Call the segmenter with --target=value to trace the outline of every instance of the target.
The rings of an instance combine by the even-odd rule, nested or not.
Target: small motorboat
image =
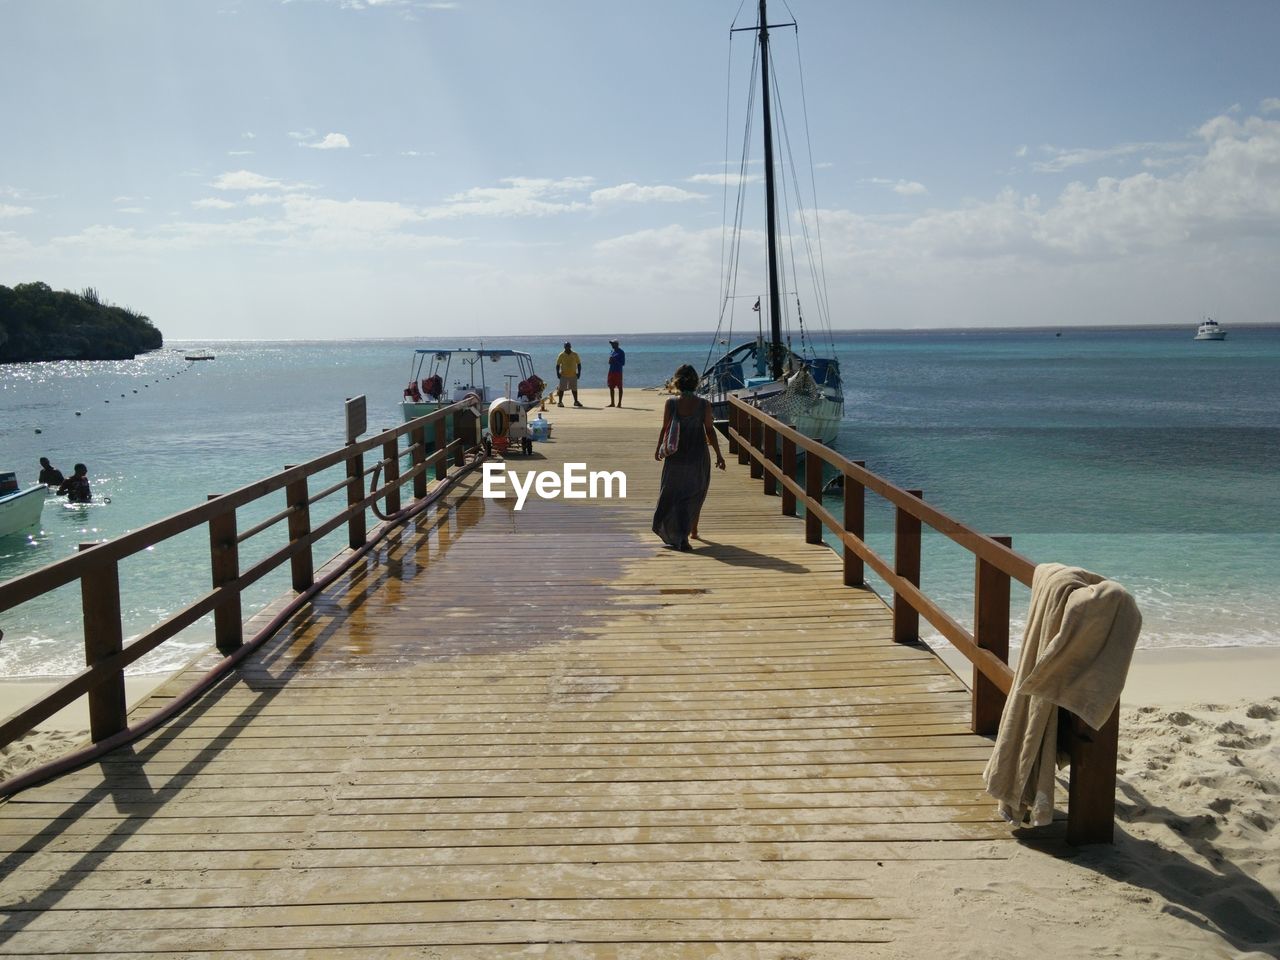
[[[531,355],[522,351],[503,349],[469,348],[449,349],[421,348],[414,351],[408,386],[404,388],[401,405],[403,420],[407,422],[473,395],[486,410],[495,399],[505,398],[513,400],[526,410],[542,399],[546,383],[535,374]]]
[[[23,490],[19,488],[15,472],[0,472],[0,537],[22,532],[39,524],[42,514],[47,489],[45,485],[39,484]]]
[[[1207,340],[1220,341],[1226,339],[1227,333],[1212,317],[1205,317],[1198,327],[1196,335],[1193,339],[1199,341]]]

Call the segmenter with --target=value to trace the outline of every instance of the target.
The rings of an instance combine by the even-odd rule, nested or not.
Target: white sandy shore
[[[0,781],[25,769],[58,757],[87,743],[89,723],[87,698],[83,698],[59,711],[24,738],[0,750]],[[60,680],[0,680],[0,717],[8,717],[56,687]],[[168,674],[126,677],[126,699],[130,707],[142,701],[158,686],[168,679]]]
[[[1209,648],[1179,648],[1159,650],[1138,650],[1135,655],[1122,697],[1123,706],[1171,706],[1202,702],[1224,703],[1239,700],[1265,698],[1280,690],[1280,648],[1248,647],[1213,647]],[[963,681],[971,683],[972,667],[964,656],[948,645],[936,647],[936,652]]]
[[[924,958],[1125,958],[1131,960],[1280,957],[1280,751],[1280,697],[1275,696],[1280,650],[1239,649],[1140,652],[1134,664],[1122,714],[1115,845],[1070,850],[1057,844],[1021,846],[1013,859],[885,863],[875,874],[881,895],[910,902],[929,922],[893,926],[897,939],[892,945],[869,945],[859,956],[889,960]],[[83,743],[84,717],[68,711],[0,757],[7,774]],[[38,693],[40,684],[0,683],[0,708],[6,716]],[[164,678],[143,678],[131,685],[131,700]]]

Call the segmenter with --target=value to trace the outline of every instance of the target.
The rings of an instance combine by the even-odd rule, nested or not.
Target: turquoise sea
[[[838,449],[901,486],[923,488],[927,499],[983,532],[1008,534],[1030,558],[1080,564],[1120,580],[1136,594],[1146,619],[1142,646],[1280,645],[1280,442],[1280,327],[1235,327],[1225,342],[1193,343],[1190,325],[1171,328],[836,334],[848,399]],[[461,342],[362,341],[178,343],[130,362],[0,365],[0,470],[16,470],[23,486],[34,483],[42,454],[68,474],[76,460],[87,463],[99,503],[71,508],[50,497],[37,535],[0,538],[0,580],[66,556],[81,542],[117,535],[341,445],[343,400],[358,393],[368,395],[370,429],[394,425],[414,346],[463,346]],[[72,587],[0,615],[0,677],[69,675],[82,665],[79,596]],[[208,589],[207,539],[198,531],[122,565],[126,634],[136,634]],[[629,389],[660,383],[680,363],[704,364],[709,335],[623,335]],[[973,572],[970,556],[939,537],[927,537],[923,587],[966,622]],[[139,664],[139,673],[171,670],[208,641],[211,626],[203,623]],[[490,339],[486,346],[527,349],[548,378],[562,337]],[[585,363],[584,384],[602,387],[608,334],[574,341]],[[889,555],[891,516],[870,498],[870,541]],[[289,587],[284,572],[257,585],[245,608],[265,603]],[[217,353],[213,362],[187,363],[182,354],[199,346]],[[1014,594],[1015,611],[1025,609],[1026,591]],[[340,535],[328,543],[327,556],[344,545]]]

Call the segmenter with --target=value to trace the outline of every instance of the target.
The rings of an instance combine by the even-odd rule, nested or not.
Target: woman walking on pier
[[[714,427],[710,402],[696,395],[699,374],[692,366],[686,364],[678,368],[668,386],[679,395],[666,400],[655,460],[664,461],[659,494],[652,529],[667,545],[685,552],[691,551],[690,538],[698,538],[698,520],[709,486],[711,464],[708,445],[715,450],[717,469],[726,469]]]

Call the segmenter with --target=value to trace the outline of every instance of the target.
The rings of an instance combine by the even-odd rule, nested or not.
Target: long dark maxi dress
[[[688,540],[694,521],[702,506],[708,491],[711,467],[709,451],[705,433],[706,400],[702,397],[694,406],[694,412],[685,416],[678,416],[678,398],[670,398],[667,402],[673,417],[679,420],[680,439],[677,452],[664,460],[658,501],[656,506],[652,529],[668,545],[675,547]]]

